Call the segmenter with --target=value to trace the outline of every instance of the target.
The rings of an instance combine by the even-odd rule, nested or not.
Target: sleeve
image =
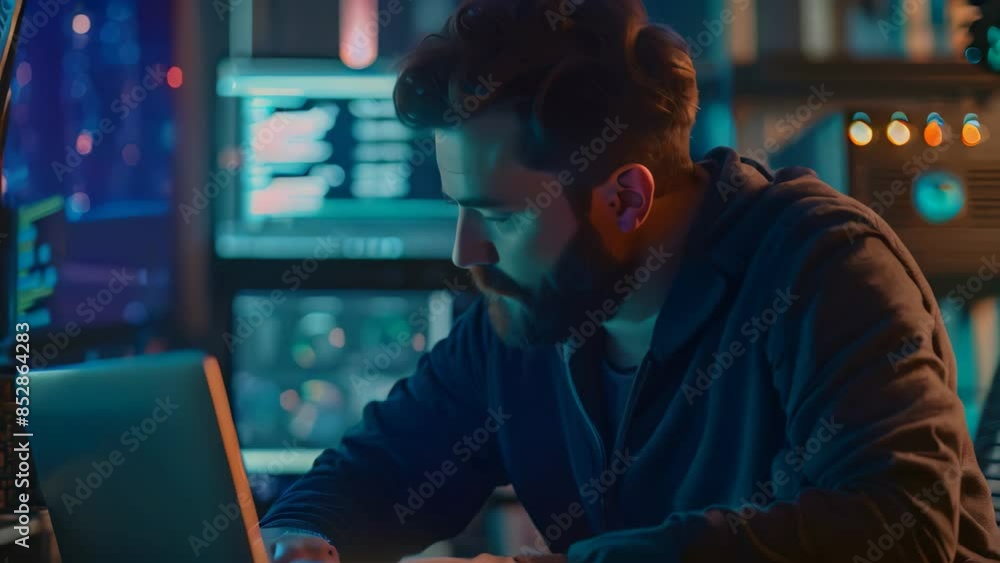
[[[612,532],[572,545],[568,553],[570,563],[597,563],[648,561],[783,561],[907,563],[954,560],[958,543],[961,459],[963,448],[971,447],[962,406],[954,390],[955,365],[937,308],[900,260],[879,236],[865,236],[849,242],[838,236],[827,237],[811,254],[790,287],[797,287],[804,299],[774,326],[770,346],[776,389],[785,403],[787,438],[791,444],[805,444],[814,436],[828,439],[812,455],[803,456],[797,497],[759,506],[710,506],[702,510],[674,513],[657,527]]]
[[[485,425],[497,410],[488,404],[485,380],[486,364],[492,336],[481,299],[459,318],[450,334],[420,358],[415,374],[395,384],[385,401],[369,403],[364,410],[362,423],[350,430],[338,447],[323,451],[307,474],[292,485],[274,504],[261,521],[261,528],[282,527],[311,531],[329,538],[345,561],[397,560],[404,555],[420,552],[434,542],[459,534],[478,512],[496,486],[507,482],[495,439],[480,444],[467,438]]]

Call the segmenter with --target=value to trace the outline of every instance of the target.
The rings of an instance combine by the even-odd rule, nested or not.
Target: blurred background
[[[393,63],[423,36],[438,30],[458,0],[29,0],[25,5],[17,46],[2,175],[2,326],[7,350],[15,321],[31,323],[34,369],[103,358],[198,347],[220,358],[259,514],[360,416],[362,406],[411,372],[420,354],[447,335],[453,320],[475,297],[467,276],[449,263],[456,211],[442,200],[430,135],[406,129],[393,117]],[[696,3],[647,1],[652,20],[670,25],[688,40],[699,74],[702,103],[691,146],[695,158],[722,144],[774,167],[807,165],[833,187],[873,207],[900,235],[936,289],[958,362],[958,389],[984,470],[1000,479],[1000,391],[990,393],[1000,362],[1000,273],[989,267],[1000,250],[1000,143],[989,132],[1000,129],[1000,2],[980,8],[959,0],[713,0]],[[430,549],[438,554],[517,553],[539,542],[511,490],[500,490],[464,534]],[[39,504],[37,560],[55,560]],[[0,486],[11,492],[13,462],[0,454]],[[8,511],[13,500],[4,493],[0,512]]]

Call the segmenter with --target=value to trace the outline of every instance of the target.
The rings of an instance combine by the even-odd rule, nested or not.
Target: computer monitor
[[[30,449],[40,486],[50,513],[63,563],[92,563],[100,561],[142,561],[152,563],[215,561],[267,562],[250,487],[239,454],[239,446],[218,362],[200,352],[184,351],[156,355],[94,361],[79,365],[32,372],[31,383]]]
[[[237,427],[248,473],[270,475],[292,475],[305,473],[322,450],[337,445],[347,429],[360,421],[363,407],[371,401],[384,399],[393,385],[402,378],[412,375],[420,356],[449,334],[453,320],[475,299],[471,294],[442,291],[402,291],[348,290],[327,292],[313,291],[284,292],[279,302],[271,298],[272,292],[248,292],[237,295],[233,307],[234,321],[226,339],[232,353],[232,390]]]
[[[8,111],[10,100],[10,85],[13,72],[13,64],[17,47],[18,32],[23,14],[23,0],[0,0],[0,48],[2,52],[0,56],[0,98],[3,102],[0,108],[0,155],[2,155],[6,138]]]
[[[217,91],[220,98],[222,146],[219,153],[220,169],[206,189],[206,198],[214,195],[220,210],[216,230],[216,250],[224,258],[311,258],[317,237],[331,237],[336,257],[366,259],[445,259],[450,257],[457,211],[442,199],[432,134],[408,129],[396,118],[392,97],[396,76],[378,65],[366,70],[351,70],[335,60],[226,60],[219,66]]]
[[[173,67],[172,3],[135,0],[95,0],[84,4],[51,3],[52,11],[34,2],[28,5],[17,41],[17,54],[12,83],[8,139],[3,166],[5,200],[16,212],[16,322],[28,322],[33,329],[73,335],[89,329],[130,328],[168,322],[175,208],[172,203],[175,144],[174,92],[183,80],[182,70]]]
[[[23,12],[23,0],[0,0],[0,167],[2,167],[4,147],[6,142],[10,100],[10,85],[17,45],[18,31]],[[0,345],[6,349],[13,325],[15,294],[14,272],[16,271],[15,253],[12,249],[15,241],[12,235],[14,218],[12,210],[7,204],[3,195],[6,190],[5,181],[0,181],[0,267],[2,271],[0,278]],[[5,363],[9,360],[4,353],[0,363]]]

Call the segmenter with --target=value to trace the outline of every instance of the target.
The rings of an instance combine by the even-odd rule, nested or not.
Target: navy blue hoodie
[[[362,423],[336,448],[323,452],[309,473],[291,487],[263,518],[261,527],[293,527],[323,534],[337,546],[345,563],[398,558],[461,532],[496,487],[511,484],[541,534],[525,551],[547,546],[573,563],[704,561],[887,562],[1000,561],[1000,540],[987,483],[977,465],[956,386],[956,362],[934,295],[913,259],[890,228],[871,209],[827,186],[806,168],[785,168],[774,173],[724,147],[711,151],[700,164],[713,175],[655,327],[651,348],[641,365],[616,439],[602,440],[599,370],[605,332],[582,326],[571,343],[518,350],[504,345],[492,329],[482,300],[460,317],[450,335],[421,358],[413,376],[396,384],[386,401],[367,405]]]

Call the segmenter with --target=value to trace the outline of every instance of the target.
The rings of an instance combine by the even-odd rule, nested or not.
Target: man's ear
[[[634,231],[646,220],[650,213],[655,189],[655,181],[651,172],[644,165],[632,163],[622,166],[610,175],[606,182],[594,192],[597,196],[595,203],[608,207],[615,215],[614,219],[621,232],[626,233]]]

